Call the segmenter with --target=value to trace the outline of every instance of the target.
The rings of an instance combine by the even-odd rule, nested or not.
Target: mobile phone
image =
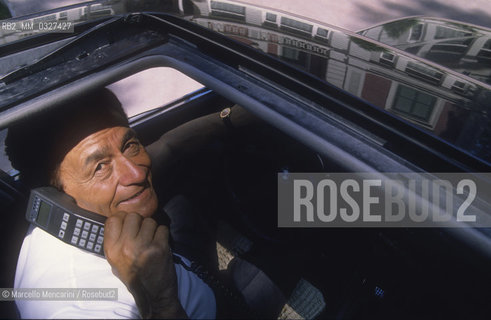
[[[71,245],[94,254],[104,257],[103,243],[104,235],[104,225],[106,217],[83,209],[77,206],[75,200],[68,195],[60,191],[53,187],[39,187],[31,190],[28,206],[26,212],[26,219],[30,222],[39,227],[60,240]]]

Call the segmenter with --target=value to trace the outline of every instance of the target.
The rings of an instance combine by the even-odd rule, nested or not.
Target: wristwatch
[[[227,128],[232,129],[233,129],[233,126],[230,117],[232,109],[227,107],[221,111],[219,115],[222,120]]]

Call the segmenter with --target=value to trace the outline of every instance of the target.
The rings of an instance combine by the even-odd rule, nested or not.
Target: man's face
[[[151,161],[147,153],[136,137],[135,133],[132,129],[124,127],[111,127],[91,134],[80,142],[68,152],[60,165],[59,172],[59,178],[65,192],[74,198],[79,206],[87,210],[101,214],[108,217],[119,211],[137,213],[144,217],[150,217],[156,210],[158,201],[152,185],[151,173],[150,169]]]

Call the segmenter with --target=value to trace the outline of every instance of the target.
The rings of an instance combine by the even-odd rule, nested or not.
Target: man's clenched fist
[[[105,225],[104,249],[106,257],[112,268],[114,274],[123,282],[134,297],[137,305],[143,318],[182,318],[186,315],[178,299],[177,290],[177,278],[168,240],[169,231],[166,226],[158,225],[152,218],[144,218],[137,214],[120,212],[108,218]]]

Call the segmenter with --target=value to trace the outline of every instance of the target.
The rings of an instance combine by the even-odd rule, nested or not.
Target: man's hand
[[[134,297],[137,305],[143,318],[182,318],[186,315],[178,299],[177,290],[177,279],[168,240],[170,230],[165,226],[160,226],[151,218],[144,218],[137,214],[119,213],[108,218],[105,225],[104,249],[106,257],[111,266],[115,275],[123,282]]]

